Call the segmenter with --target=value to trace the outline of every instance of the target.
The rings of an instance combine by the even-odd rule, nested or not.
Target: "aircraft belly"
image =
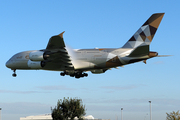
[[[89,69],[94,68],[94,66],[95,64],[87,61],[77,60],[76,61],[72,61],[72,63],[74,67],[74,69],[78,70],[79,69]]]
[[[73,70],[75,68],[65,66],[64,64],[60,63],[47,62],[43,68],[42,69],[46,70],[59,71],[69,70]]]

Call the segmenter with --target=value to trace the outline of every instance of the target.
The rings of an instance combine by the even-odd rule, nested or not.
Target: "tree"
[[[71,98],[70,99],[68,98],[66,99],[65,97],[62,101],[62,99],[58,100],[57,105],[53,110],[51,107],[52,115],[53,120],[66,120],[71,119],[69,120],[74,120],[75,116],[76,117],[80,120],[84,120],[83,119],[82,117],[86,114],[85,111],[85,107],[82,103],[82,100],[81,99],[73,98],[75,99]]]
[[[169,113],[165,113],[167,114],[166,120],[180,120],[180,115],[179,110],[176,112],[174,112],[174,111],[168,114]]]

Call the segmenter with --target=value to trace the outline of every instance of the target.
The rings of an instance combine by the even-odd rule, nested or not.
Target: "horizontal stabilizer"
[[[145,46],[140,46],[136,48],[132,51],[128,57],[138,57],[146,55],[149,55],[149,45],[143,45]]]

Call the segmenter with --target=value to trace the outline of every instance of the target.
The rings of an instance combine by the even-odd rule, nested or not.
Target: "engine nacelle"
[[[94,74],[98,74],[105,73],[106,70],[102,69],[95,69],[97,70],[92,70],[90,71]]]
[[[40,69],[44,67],[45,66],[45,62],[41,61],[33,61],[29,60],[27,64],[29,65],[27,66],[33,69]]]
[[[30,52],[29,55],[29,59],[32,61],[42,61],[47,59],[48,55],[45,55],[45,52],[41,51],[32,51],[34,52]]]

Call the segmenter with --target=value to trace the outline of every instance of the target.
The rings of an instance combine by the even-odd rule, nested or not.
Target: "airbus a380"
[[[16,77],[16,70],[36,70],[40,69],[40,70],[63,71],[59,74],[62,76],[68,75],[72,77],[78,78],[88,76],[86,72],[90,71],[95,74],[105,73],[108,69],[114,68],[121,67],[125,65],[137,62],[142,61],[146,64],[146,60],[158,56],[158,53],[150,51],[149,48],[151,42],[164,15],[164,13],[157,13],[150,16],[150,17],[135,33],[123,46],[122,48],[116,48],[112,49],[108,48],[96,49],[76,49],[72,50],[65,45],[63,38],[63,31],[61,34],[57,35],[51,37],[46,48],[41,50],[26,51],[18,53],[11,57],[6,63],[7,67],[13,70],[13,77]]]

